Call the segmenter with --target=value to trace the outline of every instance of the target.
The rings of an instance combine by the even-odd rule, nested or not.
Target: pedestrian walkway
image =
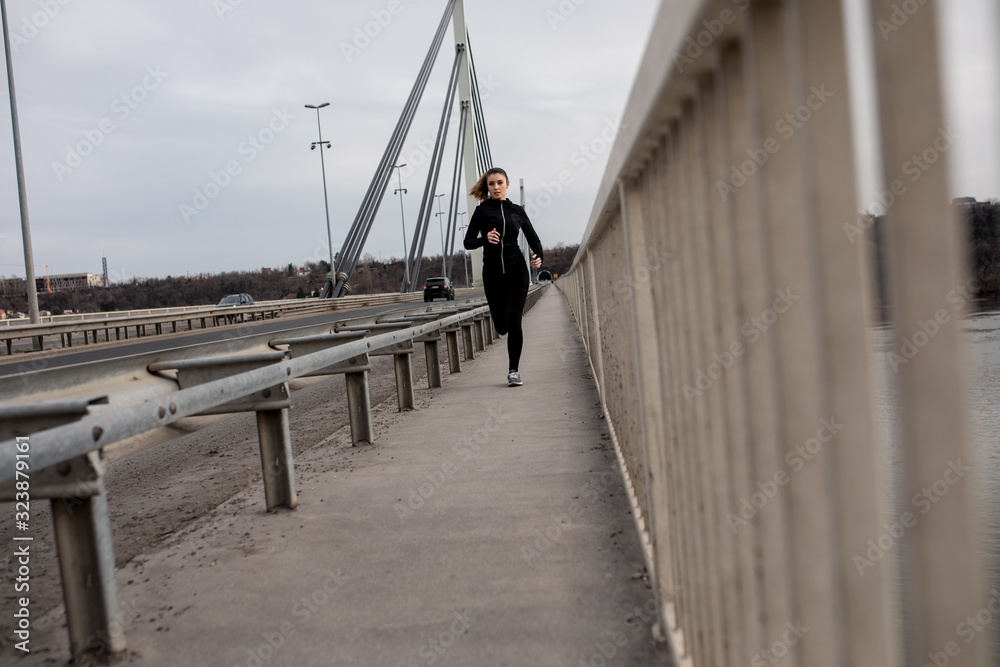
[[[301,505],[297,510],[266,514],[259,485],[217,508],[152,553],[144,554],[118,571],[130,664],[265,667],[275,665],[513,665],[663,665],[651,634],[653,598],[644,576],[644,562],[629,505],[579,336],[561,292],[551,287],[524,319],[526,342],[521,364],[523,387],[507,388],[506,337],[464,364],[460,374],[445,375],[442,389],[418,390],[419,410],[390,416],[394,406],[380,406],[375,445],[350,451],[350,464],[322,472],[320,462],[343,448],[336,439],[308,451],[296,461]],[[50,633],[52,642],[65,642],[65,629]],[[65,657],[64,649],[32,657]]]

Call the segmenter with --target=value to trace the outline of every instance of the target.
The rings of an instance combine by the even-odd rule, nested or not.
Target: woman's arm
[[[529,247],[539,259],[543,259],[543,250],[539,239],[526,213],[523,216],[522,232],[523,231]]]
[[[484,246],[487,240],[480,236],[481,216],[478,206],[474,211],[468,227],[466,235],[463,242],[465,249],[472,250]]]

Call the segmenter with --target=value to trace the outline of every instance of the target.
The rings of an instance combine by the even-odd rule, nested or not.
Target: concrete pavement
[[[526,341],[520,368],[525,386],[507,388],[506,336],[463,366],[461,374],[445,375],[442,389],[418,389],[418,411],[396,414],[394,399],[375,408],[376,445],[351,449],[343,429],[296,459],[300,508],[266,514],[260,484],[228,501],[164,543],[161,549],[140,556],[118,571],[130,665],[215,665],[257,667],[280,665],[666,665],[651,636],[652,591],[647,586],[641,549],[615,457],[577,331],[561,292],[551,287],[524,319]],[[50,648],[17,664],[67,659],[65,628],[53,622],[37,645]]]

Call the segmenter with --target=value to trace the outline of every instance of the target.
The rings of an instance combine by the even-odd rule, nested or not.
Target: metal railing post
[[[345,377],[351,428],[352,444],[356,445],[363,442],[369,444],[374,443],[369,385],[368,370],[344,373]]]
[[[442,386],[442,381],[440,363],[440,347],[439,349],[440,335],[433,340],[424,340],[425,359],[427,370],[427,374],[428,388],[436,388]]]
[[[474,341],[477,351],[481,351],[485,350],[486,342],[485,343],[486,336],[483,318],[478,318],[473,321]]]
[[[70,649],[73,657],[91,653],[107,656],[124,650],[126,645],[122,628],[109,514],[103,479],[103,465],[95,452],[69,462],[61,469],[65,482],[55,482],[54,492],[42,494],[52,496],[51,509],[70,639]],[[44,485],[36,474],[34,486],[41,492]]]
[[[461,325],[463,348],[466,360],[471,360],[475,358],[475,349],[473,338],[473,324],[468,322],[463,322]]]
[[[460,328],[456,327],[445,331],[446,343],[448,352],[449,366],[449,373],[455,373],[461,372],[461,362],[459,341],[458,339]]]
[[[411,352],[393,355],[398,407],[399,411],[413,410],[415,406],[415,401],[412,375]]]
[[[294,470],[288,414],[288,407],[275,410],[261,410],[256,412],[257,423],[267,511],[282,506],[293,510],[298,504],[294,478]]]

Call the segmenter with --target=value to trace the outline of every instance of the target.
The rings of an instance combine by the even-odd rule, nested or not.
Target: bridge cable
[[[462,100],[461,105],[461,110],[455,160],[448,213],[447,230],[445,245],[446,276],[451,280],[456,233],[458,208],[461,200],[461,175],[464,162],[463,157],[470,105],[468,101]]]
[[[471,40],[467,32],[467,43],[469,51],[470,72],[471,76],[473,106],[475,114],[475,126],[477,141],[477,160],[480,175],[493,166],[492,158],[489,143],[477,74],[471,44]]]
[[[333,296],[340,296],[346,289],[346,282],[354,272],[390,178],[392,170],[414,117],[421,97],[428,81],[433,64],[445,36],[450,10],[447,10],[439,26],[430,50],[395,130],[388,145],[347,239],[342,253],[337,273],[337,285],[333,292]]]
[[[353,223],[348,232],[337,261],[336,271],[332,279],[328,277],[321,296],[325,298],[342,296],[346,291],[347,283],[354,271],[391,176],[391,172],[397,160],[416,113],[417,107],[428,82],[433,65],[440,50],[457,0],[448,0],[444,13],[412,90]]]
[[[427,178],[412,242],[409,263],[409,283],[405,274],[404,275],[401,292],[408,292],[416,289],[426,236],[434,201],[434,193],[436,189],[451,115],[455,97],[458,88],[459,74],[465,50],[465,44],[458,44],[456,48],[456,52],[434,147],[429,165]]]

